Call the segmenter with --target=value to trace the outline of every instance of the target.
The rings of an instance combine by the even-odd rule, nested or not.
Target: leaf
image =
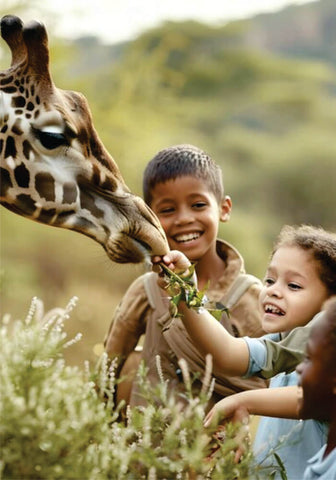
[[[170,296],[171,312],[173,317],[179,317],[178,306],[181,301],[185,302],[189,308],[199,311],[202,307],[209,311],[218,322],[221,318],[224,311],[229,314],[228,308],[223,305],[218,308],[214,308],[213,304],[207,300],[206,293],[207,286],[203,289],[199,291],[194,284],[193,280],[195,269],[195,265],[190,266],[186,274],[180,275],[177,274],[171,270],[165,264],[161,263],[159,264],[164,272],[168,284],[166,288],[167,291]]]
[[[275,453],[273,454],[280,468],[280,473],[279,471],[282,480],[288,480],[285,467],[281,459],[277,453]]]

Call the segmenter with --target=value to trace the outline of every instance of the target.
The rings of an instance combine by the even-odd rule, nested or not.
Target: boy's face
[[[167,237],[170,249],[182,251],[191,261],[197,261],[210,251],[215,252],[216,238],[217,238],[219,221],[226,221],[230,218],[231,200],[227,196],[219,206],[213,193],[209,191],[208,186],[200,179],[190,176],[184,176],[158,184],[151,190],[152,198],[151,207],[158,217]]]
[[[299,377],[299,384],[302,388],[303,393],[303,397],[299,399],[298,406],[298,414],[302,419],[311,418],[322,421],[330,421],[333,412],[335,412],[336,404],[336,340],[332,337],[331,326],[327,318],[325,312],[322,317],[316,324],[307,343],[305,359],[298,365],[297,370]]]
[[[316,263],[312,258],[309,252],[305,251],[300,248],[292,246],[282,246],[274,253],[267,270],[264,282],[264,286],[260,294],[260,301],[263,314],[262,321],[262,326],[265,331],[269,333],[282,332],[289,331],[298,326],[302,326],[306,324],[321,310],[323,302],[328,298],[328,291],[324,284],[319,277]]]

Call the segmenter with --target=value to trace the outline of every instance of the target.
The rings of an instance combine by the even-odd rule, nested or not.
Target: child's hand
[[[205,418],[204,423],[204,427],[209,427],[213,422],[219,423],[224,422],[239,422],[245,424],[245,425],[249,423],[249,412],[247,408],[243,403],[239,401],[240,397],[238,393],[224,398],[215,404],[213,408],[209,411]]]
[[[174,250],[163,256],[156,256],[152,257],[153,271],[159,274],[158,284],[161,289],[165,290],[170,299],[171,312],[173,317],[179,316],[185,305],[189,309],[194,309],[197,313],[201,313],[203,307],[219,321],[225,311],[228,316],[229,312],[225,306],[218,307],[213,302],[209,302],[205,293],[207,287],[199,291],[197,285],[197,278],[195,270],[195,265],[192,265],[188,258],[180,251]]]
[[[177,251],[171,251],[164,256],[158,256],[152,257],[152,263],[153,265],[152,270],[158,274],[158,283],[159,287],[163,289],[170,297],[173,292],[168,292],[169,286],[172,281],[171,277],[167,273],[164,268],[165,265],[169,270],[175,274],[180,276],[181,282],[184,275],[190,276],[189,268],[191,264],[187,257],[181,252]],[[195,272],[194,272],[192,280],[195,286],[197,285],[197,280]],[[180,285],[178,289],[180,292]]]
[[[191,262],[189,260],[181,251],[174,250],[163,256],[156,256],[152,257],[153,271],[161,274],[162,270],[159,264],[164,263],[169,269],[174,271],[175,273],[182,274],[191,266]]]
[[[209,427],[215,423],[222,423],[218,426],[218,430],[215,434],[217,441],[221,435],[225,438],[224,430],[225,432],[225,424],[229,422],[241,424],[241,427],[237,436],[236,435],[237,446],[235,453],[235,462],[238,462],[245,451],[250,439],[248,426],[249,422],[249,411],[243,404],[239,402],[239,394],[227,397],[216,403],[212,409],[208,413],[204,421],[204,426]]]

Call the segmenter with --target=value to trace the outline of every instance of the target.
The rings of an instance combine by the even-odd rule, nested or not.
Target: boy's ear
[[[220,221],[223,222],[227,222],[230,218],[232,206],[232,202],[230,197],[229,196],[225,196],[222,200],[220,206]]]

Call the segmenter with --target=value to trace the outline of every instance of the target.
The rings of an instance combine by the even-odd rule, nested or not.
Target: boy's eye
[[[275,282],[275,280],[269,277],[268,277],[264,279],[264,284],[268,286],[273,285]]]
[[[165,208],[161,208],[158,212],[158,214],[166,214],[174,212],[174,208],[172,207],[163,207]]]
[[[292,290],[299,290],[303,288],[299,285],[295,283],[291,282],[289,284],[288,282],[288,287]]]
[[[203,201],[199,201],[192,204],[193,208],[199,209],[203,208],[207,206],[207,203]]]

